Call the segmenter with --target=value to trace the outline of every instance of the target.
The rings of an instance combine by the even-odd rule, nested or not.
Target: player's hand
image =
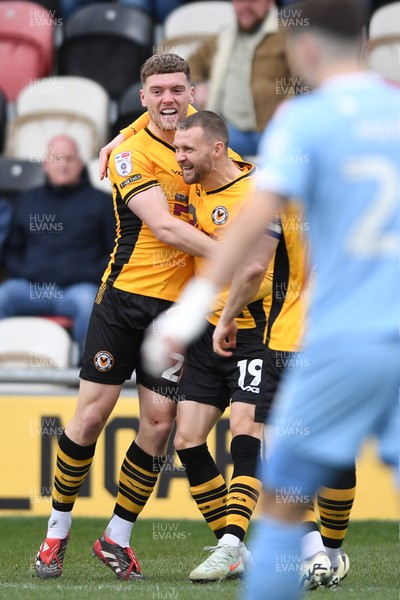
[[[157,317],[149,327],[146,332],[142,347],[142,355],[144,368],[154,376],[159,376],[173,364],[171,353],[183,354],[189,344],[197,338],[207,326],[206,316],[209,311],[215,292],[215,287],[209,281],[198,278],[191,281],[181,295],[177,304]]]
[[[236,348],[236,340],[238,327],[235,319],[233,319],[229,322],[226,322],[220,319],[213,333],[213,349],[219,356],[226,357],[230,357],[233,353],[231,349]]]
[[[108,177],[108,164],[110,155],[113,149],[125,141],[124,135],[120,133],[111,140],[108,144],[101,148],[99,155],[99,175],[101,181],[106,177]]]
[[[160,377],[162,373],[176,362],[176,357],[183,354],[186,348],[182,341],[179,342],[173,334],[173,329],[177,327],[178,323],[175,319],[180,319],[179,314],[179,306],[175,305],[159,316],[147,329],[142,345],[141,350],[144,368],[152,375],[156,377]],[[175,335],[178,330],[175,329]]]
[[[100,180],[102,180],[107,177],[108,177],[108,165],[109,157],[113,148],[110,144],[107,145],[103,147],[102,147],[99,153],[99,174]]]

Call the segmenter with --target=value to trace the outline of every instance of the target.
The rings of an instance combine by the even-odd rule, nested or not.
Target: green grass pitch
[[[203,522],[195,521],[175,521],[139,520],[134,529],[133,544],[146,577],[145,581],[119,582],[110,570],[97,559],[91,559],[91,545],[102,532],[107,520],[75,518],[64,563],[64,573],[61,579],[42,581],[33,576],[32,565],[35,554],[45,532],[47,520],[42,518],[4,518],[0,519],[1,542],[0,547],[0,598],[7,600],[40,600],[45,599],[74,600],[99,599],[116,600],[222,600],[239,598],[240,585],[237,580],[218,584],[194,585],[188,580],[188,574],[207,554],[203,548],[214,543],[213,537]],[[352,522],[345,544],[351,562],[350,573],[337,590],[321,589],[307,593],[311,600],[362,600],[400,600],[399,525],[394,522],[374,521]]]

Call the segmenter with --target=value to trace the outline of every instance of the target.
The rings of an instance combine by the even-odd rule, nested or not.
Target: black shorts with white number
[[[180,375],[182,362],[178,363],[168,371],[168,379],[164,378],[157,379],[145,372],[142,366],[140,351],[145,331],[155,317],[170,307],[172,303],[168,301],[127,292],[118,289],[107,285],[103,294],[100,289],[93,308],[88,330],[80,378],[97,383],[112,384],[122,384],[125,380],[130,379],[135,370],[137,382],[154,391],[164,396],[174,397],[176,393],[176,384]]]
[[[263,340],[265,324],[261,323],[257,328],[239,330],[237,336],[237,346],[232,357],[221,357],[214,353],[212,343],[212,336],[215,329],[214,325],[208,324],[206,331],[200,339],[190,346],[185,358],[183,372],[178,388],[178,401],[190,400],[215,406],[223,412],[230,402],[238,401],[255,405],[260,401],[260,388],[264,348]]]
[[[256,422],[265,422],[268,416],[281,379],[287,366],[291,364],[296,353],[287,351],[280,351],[274,350],[266,346],[264,356],[262,379],[262,392],[263,402],[257,405],[255,419]]]

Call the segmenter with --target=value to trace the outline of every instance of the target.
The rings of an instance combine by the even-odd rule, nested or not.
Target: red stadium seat
[[[46,76],[51,73],[53,61],[54,38],[53,34],[54,18],[42,5],[25,1],[6,1],[0,3],[0,87],[4,92],[9,100],[14,101],[21,89],[34,79]]]
[[[7,119],[7,99],[3,91],[0,88],[0,155],[4,149],[4,144],[6,135]]]

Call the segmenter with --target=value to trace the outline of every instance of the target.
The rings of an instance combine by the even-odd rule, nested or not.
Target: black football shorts
[[[145,331],[155,317],[171,306],[172,302],[131,293],[107,285],[103,295],[98,294],[93,309],[87,333],[86,344],[80,375],[82,379],[98,383],[120,385],[126,380],[131,378],[133,371],[136,371],[136,382],[164,396],[174,397],[176,392],[176,384],[180,377],[182,362],[178,363],[168,370],[167,377],[155,378],[150,375],[143,369],[140,352]]]
[[[288,366],[290,366],[297,355],[295,352],[273,350],[266,346],[264,356],[261,390],[263,401],[258,404],[256,408],[255,417],[255,422],[265,422],[268,416],[280,382],[283,374]]]
[[[259,327],[251,329],[242,329],[237,332],[237,347],[233,350],[233,357],[221,357],[213,351],[212,338],[215,327],[210,323],[202,337],[191,345],[186,353],[182,377],[178,385],[177,396],[178,401],[190,400],[215,406],[223,412],[230,402],[242,402],[256,405],[260,401],[261,387],[261,379],[264,349],[264,344],[263,340],[265,326],[263,322]]]

